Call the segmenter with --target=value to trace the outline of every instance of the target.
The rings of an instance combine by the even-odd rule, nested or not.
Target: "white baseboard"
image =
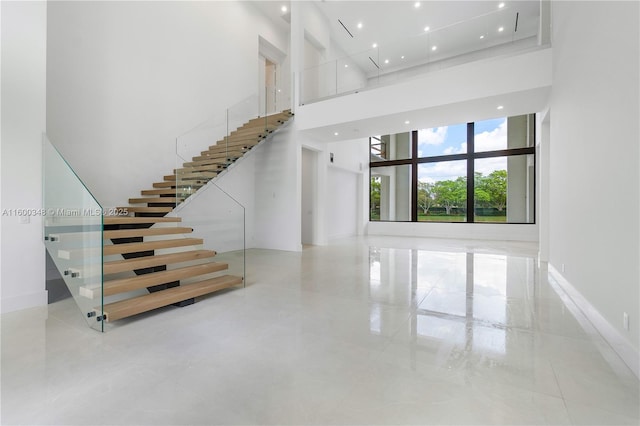
[[[0,299],[0,314],[36,307],[41,306],[46,306],[48,302],[48,292],[45,290],[33,293]]]
[[[640,352],[612,325],[559,271],[549,264],[548,269],[549,274],[574,303],[592,325],[637,377],[640,378]]]

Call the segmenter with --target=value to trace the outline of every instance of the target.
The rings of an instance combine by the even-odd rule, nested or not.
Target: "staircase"
[[[165,216],[177,206],[200,189],[288,121],[293,114],[289,111],[250,120],[182,166],[152,185],[152,189],[141,190],[142,197],[129,199],[129,206],[117,207],[118,211],[127,212],[121,216],[107,216],[103,218],[102,285],[85,282],[77,287],[78,298],[95,301],[96,305],[108,298],[116,300],[94,308],[86,315],[102,322],[111,322],[169,305],[184,306],[194,303],[195,298],[244,283],[242,277],[224,274],[230,265],[215,261],[216,251],[200,249],[204,239],[188,237],[193,228],[181,226],[182,218]],[[87,235],[80,232],[61,234],[50,234],[45,227],[45,238],[51,245],[62,238],[69,239],[75,234],[86,240]],[[49,252],[63,259],[73,259],[77,250],[58,249],[56,253]],[[67,269],[64,273],[73,277],[80,274],[73,269]],[[87,257],[86,248],[82,255]]]

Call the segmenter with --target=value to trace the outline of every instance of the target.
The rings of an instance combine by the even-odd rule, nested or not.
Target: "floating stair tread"
[[[185,238],[181,239],[174,239],[158,241],[154,241],[131,243],[117,244],[104,246],[103,251],[104,256],[117,254],[141,252],[145,251],[168,248],[172,248],[199,245],[203,244],[203,239],[195,238]]]
[[[191,284],[183,285],[165,290],[105,305],[102,312],[106,315],[106,321],[114,321],[162,307],[188,299],[201,296],[230,287],[237,285],[242,283],[242,278],[228,275],[223,276]],[[96,312],[100,313],[100,308],[96,308]]]
[[[166,195],[177,194],[176,188],[167,187],[169,188],[162,188],[157,189],[143,190],[141,192],[142,195]],[[195,190],[190,191],[183,189],[178,192],[179,195],[188,196],[195,192]],[[194,185],[192,188],[200,187]],[[166,183],[171,183],[170,181]],[[175,183],[172,184],[175,186]]]
[[[190,172],[186,171],[182,172],[179,171],[178,175],[168,175],[164,177],[168,181],[178,181],[182,184],[187,184],[192,181],[201,182],[207,181],[217,176],[217,172],[207,171],[209,172],[200,171]]]
[[[103,232],[103,239],[128,238],[160,235],[181,234],[185,234],[193,232],[193,229],[188,227],[159,227],[157,228],[148,228],[117,230],[109,230]]]
[[[166,265],[170,264],[211,258],[215,256],[216,252],[212,250],[195,250],[191,251],[151,256],[137,258],[105,262],[103,268],[104,275],[134,270]]]
[[[190,181],[188,182],[184,181],[177,185],[175,181],[165,181],[161,182],[152,183],[154,188],[173,188],[173,192],[165,193],[157,193],[145,194],[149,195],[176,194],[176,186],[179,188],[198,188],[204,185],[204,183],[200,183],[197,181]],[[142,191],[144,196],[146,191]]]
[[[202,166],[189,167],[185,167],[178,169],[174,170],[174,174],[176,171],[180,174],[184,173],[188,173],[204,171],[209,171],[217,173],[223,172],[224,168],[218,165],[204,165]]]
[[[134,207],[128,206],[126,207],[117,207],[118,209],[122,209],[127,211],[131,213],[169,213],[174,209],[171,207]]]
[[[136,224],[157,223],[180,222],[183,220],[179,217],[139,217],[117,216],[112,217],[106,216],[104,219],[104,225],[129,224]]]
[[[131,198],[127,201],[131,204],[160,203],[172,203],[181,202],[183,198],[169,197],[147,197],[145,198]]]
[[[228,263],[212,262],[204,264],[191,266],[158,272],[140,275],[133,277],[107,281],[104,280],[102,294],[108,296],[140,289],[157,285],[169,283],[183,279],[204,275],[228,269]],[[97,291],[94,293],[96,297],[100,295],[100,290],[98,286]]]

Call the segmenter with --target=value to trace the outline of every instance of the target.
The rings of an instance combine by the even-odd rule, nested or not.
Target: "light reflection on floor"
[[[536,260],[537,247],[533,244],[382,237],[340,239],[325,247],[307,247],[300,253],[264,250],[247,251],[247,287],[217,294],[183,309],[170,307],[114,324],[105,335],[89,329],[71,301],[2,316],[1,424],[504,424],[639,424],[638,380],[565,297]]]

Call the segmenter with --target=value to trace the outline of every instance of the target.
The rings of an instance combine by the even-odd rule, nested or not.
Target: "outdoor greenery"
[[[432,183],[428,182],[418,182],[418,221],[466,221],[466,202],[467,186],[466,177],[459,177],[454,180],[445,180]],[[475,172],[474,191],[476,214],[475,221],[506,221],[507,177],[507,170],[495,170],[486,176],[479,172]],[[380,220],[380,200],[381,182],[380,177],[373,176],[371,180],[370,192],[371,220]]]

